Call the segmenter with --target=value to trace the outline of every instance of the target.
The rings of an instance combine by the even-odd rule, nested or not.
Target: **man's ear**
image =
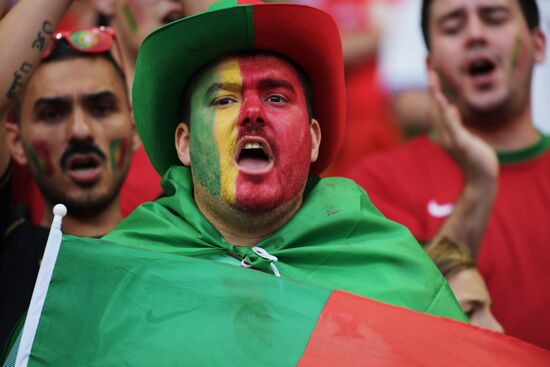
[[[425,59],[425,62],[427,70],[429,71],[434,69],[432,57],[430,53],[428,53]]]
[[[316,161],[318,157],[320,147],[321,139],[321,131],[320,126],[317,120],[313,118],[311,121],[310,125],[311,143],[311,161],[312,163]]]
[[[115,0],[89,0],[89,2],[94,9],[104,15],[110,18],[114,16],[115,12]]]
[[[7,142],[11,157],[20,165],[25,165],[28,163],[28,159],[26,153],[23,142],[22,143],[20,132],[20,128],[18,124],[10,122],[6,123]]]
[[[179,159],[183,164],[184,166],[191,167],[190,150],[190,134],[188,125],[183,122],[177,126],[175,134],[175,144],[177,152]]]
[[[132,115],[132,131],[131,136],[132,146],[132,150],[133,152],[137,151],[142,145],[142,142],[136,128],[135,123],[133,119],[133,112]]]
[[[535,58],[535,62],[539,64],[544,62],[545,58],[546,50],[546,38],[544,32],[540,28],[536,28],[531,32],[534,44],[534,49],[535,53],[534,58]]]

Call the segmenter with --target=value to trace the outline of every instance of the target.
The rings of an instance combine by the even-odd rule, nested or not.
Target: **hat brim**
[[[169,24],[158,29],[146,38],[139,51],[133,88],[134,115],[138,132],[153,166],[162,176],[171,165],[181,165],[174,146],[175,130],[181,119],[181,99],[184,87],[194,74],[203,66],[225,55],[241,51],[258,50],[272,51],[287,56],[301,66],[311,82],[313,93],[313,116],[320,122],[322,137],[319,158],[311,166],[310,175],[320,174],[331,162],[343,141],[345,122],[345,86],[341,42],[336,24],[329,15],[315,8],[291,4],[259,4],[255,5],[242,5],[198,14]]]

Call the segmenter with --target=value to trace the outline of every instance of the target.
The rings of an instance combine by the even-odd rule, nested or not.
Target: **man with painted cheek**
[[[16,65],[17,73],[9,73],[3,68],[0,87],[5,91],[0,102],[0,134],[2,150],[0,156],[2,219],[0,229],[0,292],[4,296],[0,305],[0,346],[2,346],[28,306],[46,243],[50,224],[53,217],[52,209],[55,204],[64,203],[69,212],[62,227],[67,234],[98,237],[107,233],[122,220],[118,197],[120,188],[127,174],[136,137],[125,81],[125,76],[110,51],[113,44],[112,30],[99,28],[58,35],[49,47],[45,42],[41,50],[13,45],[12,36],[0,31],[1,43],[14,52],[2,52],[2,62],[8,69]],[[28,165],[45,203],[42,224],[33,225],[18,213],[12,213],[9,203],[11,182],[12,162],[22,165]],[[2,22],[2,31],[20,23],[21,18],[33,20],[49,31],[56,18],[62,16],[62,9],[50,8],[46,3],[34,8],[28,7],[29,2],[23,2],[14,8]],[[11,105],[16,123],[5,124],[7,113]],[[33,31],[26,41],[31,45],[37,35]],[[16,76],[27,77],[24,82]]]
[[[227,57],[206,67],[189,83],[193,87],[189,100],[184,100],[184,110],[190,110],[189,123],[181,123],[176,130],[176,145],[179,157],[183,164],[191,167],[196,204],[210,221],[224,227],[233,226],[227,233],[221,228],[222,233],[226,239],[239,234],[242,238],[234,238],[237,243],[244,245],[254,245],[261,237],[274,231],[287,221],[299,208],[302,202],[302,194],[308,177],[310,164],[317,159],[320,142],[320,124],[309,116],[308,102],[300,73],[291,63],[280,56],[264,53],[254,55]]]
[[[545,285],[550,282],[548,236],[550,194],[550,138],[537,130],[533,125],[530,89],[534,64],[544,61],[546,44],[545,37],[539,25],[539,12],[535,0],[424,0],[422,8],[422,29],[428,50],[427,65],[430,76],[430,91],[434,101],[433,118],[434,136],[415,139],[398,150],[360,162],[349,175],[364,187],[384,214],[409,228],[419,241],[428,242],[445,238],[471,248],[493,300],[493,311],[506,333],[550,349],[550,340],[547,331],[550,327],[550,315],[546,310],[550,297]]]
[[[104,239],[121,245],[153,252],[166,252],[234,265],[321,287],[332,287],[423,312],[466,320],[444,279],[405,228],[386,219],[374,208],[363,190],[351,181],[338,178],[319,179],[318,175],[331,163],[342,140],[345,121],[345,92],[341,44],[337,27],[329,15],[317,9],[301,5],[264,3],[257,1],[221,0],[211,6],[209,11],[171,23],[149,35],[140,48],[133,88],[134,114],[138,131],[151,162],[163,177],[164,197],[139,207]],[[318,29],[323,29],[323,37],[319,37]]]
[[[72,50],[63,50],[61,45],[35,72],[16,107],[16,124],[8,124],[8,138],[13,159],[22,166],[28,164],[46,203],[42,225],[47,226],[52,218],[51,210],[56,203],[64,202],[70,210],[68,225],[71,231],[71,218],[75,218],[75,226],[82,235],[96,235],[108,232],[121,218],[117,200],[118,193],[129,167],[132,148],[133,132],[130,111],[122,78],[109,61],[102,57],[91,58],[77,57],[66,60],[59,60],[63,51],[70,54]],[[87,218],[94,218],[94,224],[88,223]],[[75,75],[69,79],[64,76]]]

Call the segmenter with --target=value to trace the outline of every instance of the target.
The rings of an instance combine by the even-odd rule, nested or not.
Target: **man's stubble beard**
[[[127,174],[128,168],[127,166],[124,171],[120,171],[116,174],[111,183],[106,189],[100,192],[94,192],[94,185],[90,185],[87,189],[84,185],[79,192],[77,197],[67,195],[64,191],[58,189],[53,182],[49,182],[44,178],[35,176],[35,180],[45,201],[52,207],[59,203],[64,204],[67,208],[68,215],[75,218],[84,219],[89,219],[98,216],[110,207],[113,203],[117,199]]]
[[[506,94],[502,97],[501,101],[496,102],[494,105],[486,108],[479,108],[474,104],[465,99],[463,100],[462,105],[458,105],[464,124],[478,130],[487,132],[496,131],[503,128],[510,122],[522,114],[529,105],[531,97],[531,88],[533,72],[533,65],[528,72],[525,79],[516,78],[518,84],[514,85],[516,89],[509,87]]]
[[[206,217],[212,216],[229,227],[239,228],[244,231],[249,231],[254,232],[261,228],[266,228],[270,227],[291,212],[297,211],[302,202],[303,191],[291,200],[276,206],[271,207],[243,208],[236,204],[232,204],[227,202],[218,196],[214,196],[203,186],[199,183],[193,180],[195,202],[202,213]]]

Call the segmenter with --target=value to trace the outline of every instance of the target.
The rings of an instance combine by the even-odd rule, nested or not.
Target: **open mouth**
[[[273,165],[273,156],[271,148],[265,139],[257,137],[251,138],[247,138],[240,139],[237,149],[235,161],[240,170],[245,173],[253,174],[266,173]]]
[[[102,163],[99,157],[94,154],[80,155],[82,154],[75,154],[67,160],[66,167],[66,171],[73,181],[83,184],[87,184],[92,183],[98,180],[101,174],[101,165]]]
[[[467,70],[469,75],[473,77],[481,77],[489,75],[495,70],[496,66],[492,61],[485,59],[479,59],[481,60],[476,60],[470,63]]]
[[[185,17],[185,15],[183,11],[179,10],[172,10],[164,16],[161,20],[162,24],[167,24],[176,20],[178,20],[184,17]]]

